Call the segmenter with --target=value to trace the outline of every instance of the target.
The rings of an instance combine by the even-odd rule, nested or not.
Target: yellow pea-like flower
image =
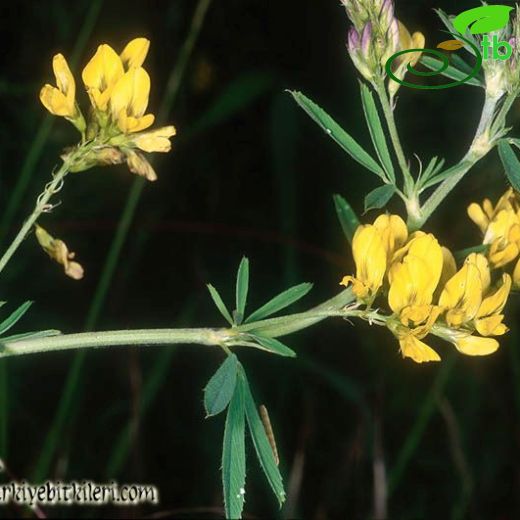
[[[169,138],[175,135],[176,131],[175,127],[170,125],[158,129],[138,134],[131,140],[135,145],[143,151],[150,153],[153,152],[169,152],[171,148],[171,143]]]
[[[373,299],[382,285],[387,265],[387,259],[385,247],[379,231],[374,225],[363,225],[358,227],[353,238],[352,246],[354,259],[356,267],[356,276],[345,276],[340,284],[347,286],[352,283],[353,292],[359,300],[369,301]]]
[[[452,327],[459,327],[465,323],[469,322],[475,318],[482,302],[482,283],[480,273],[478,267],[472,263],[465,263],[461,269],[447,282],[443,290],[439,299],[439,305],[446,310],[446,323]]]
[[[111,95],[112,91],[119,80],[124,74],[124,69],[122,60],[112,47],[106,44],[101,44],[94,55],[84,68],[82,74],[82,78],[94,108],[101,111],[106,111]]]
[[[510,274],[504,273],[499,286],[495,291],[485,297],[482,302],[476,315],[475,324],[476,330],[483,336],[497,336],[505,334],[508,330],[507,326],[502,323],[504,317],[502,313],[509,296],[512,284],[512,280]]]
[[[110,97],[110,110],[112,119],[116,122],[120,130],[124,133],[130,133],[142,131],[152,125],[154,121],[154,114],[144,114],[147,108],[150,89],[150,78],[147,72],[141,67],[136,67],[129,70],[119,79],[112,89]]]
[[[412,36],[405,25],[399,21],[398,23],[399,29],[399,50],[418,49],[424,49],[425,45],[425,36],[420,32],[414,32]],[[400,56],[397,61],[397,67],[394,73],[398,78],[403,79],[407,72],[407,65],[415,66],[421,57],[422,52],[418,51]],[[400,87],[400,83],[392,80],[389,83],[388,87],[390,95],[394,97]]]
[[[403,246],[406,242],[408,238],[408,229],[403,219],[397,215],[383,214],[376,218],[373,225],[379,232],[386,252],[388,262],[390,261],[395,251]]]
[[[40,90],[40,100],[45,107],[51,114],[68,118],[73,120],[77,115],[77,108],[75,100],[75,92],[76,90],[75,81],[66,60],[62,54],[56,54],[53,59],[53,69],[56,80],[57,88],[47,84]]]
[[[503,267],[517,258],[520,253],[520,206],[517,194],[510,187],[494,207],[489,199],[484,199],[482,206],[474,202],[467,208],[468,215],[479,228],[483,235],[483,243],[490,246],[488,256],[493,268]]]
[[[145,60],[150,46],[150,40],[140,37],[132,40],[126,45],[120,56],[122,62],[126,70],[133,68],[141,67]]]
[[[484,356],[489,355],[497,351],[499,347],[499,342],[492,338],[475,336],[469,332],[462,330],[451,329],[448,334],[447,332],[443,337],[454,345],[459,352],[469,356]]]
[[[437,240],[433,235],[419,232],[415,234],[405,247],[395,253],[394,262],[389,272],[390,289],[388,296],[389,305],[394,313],[401,314],[405,308],[410,307],[415,310],[407,310],[404,316],[411,317],[415,312],[419,313],[413,318],[414,322],[423,321],[416,318],[427,315],[432,302],[433,294],[439,282],[443,266],[443,252]]]
[[[399,338],[400,350],[403,357],[408,357],[417,363],[440,361],[441,358],[437,352],[422,341],[412,333],[409,331]]]

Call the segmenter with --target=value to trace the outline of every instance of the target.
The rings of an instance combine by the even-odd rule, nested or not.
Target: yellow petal
[[[441,248],[443,256],[443,265],[440,279],[439,281],[438,290],[444,286],[448,280],[452,278],[457,272],[457,267],[455,259],[453,255],[449,249],[443,246]]]
[[[150,78],[147,72],[142,68],[132,68],[119,79],[112,90],[110,98],[110,108],[113,120],[121,122],[120,126],[126,126],[120,129],[125,132],[127,125],[123,122],[126,116],[138,119],[142,117],[147,107],[150,88]],[[141,127],[132,131],[137,131],[144,128]],[[135,127],[137,125],[130,125]]]
[[[439,299],[439,305],[448,310],[446,320],[449,325],[457,327],[463,323],[472,320],[475,316],[481,304],[482,298],[482,285],[479,271],[476,265],[471,263],[465,263],[463,267],[447,282],[443,290]]]
[[[440,361],[440,356],[434,350],[411,334],[408,334],[399,340],[401,353],[402,353],[403,357],[408,357],[418,363],[436,361]]]
[[[510,275],[505,272],[502,276],[501,284],[494,292],[485,298],[484,298],[476,316],[478,318],[489,316],[495,314],[500,314],[503,310],[508,299],[512,284],[512,280]]]
[[[150,44],[150,42],[148,39],[140,37],[132,40],[126,45],[120,57],[126,69],[134,67],[140,67],[144,62],[148,52]]]
[[[345,276],[339,284],[347,287],[352,283],[352,290],[357,299],[362,300],[366,299],[370,296],[370,292],[368,287],[360,280],[354,277],[350,276]]]
[[[520,252],[518,245],[515,243],[510,243],[506,240],[502,238],[499,238],[492,242],[488,253],[489,259],[494,268],[503,267],[517,258]]]
[[[75,95],[75,81],[66,60],[62,54],[56,54],[53,59],[53,70],[55,75],[58,88],[65,96],[71,105],[74,105]]]
[[[405,244],[408,237],[408,230],[406,224],[400,216],[384,214],[378,217],[374,222],[374,227],[379,231],[387,254],[387,258],[390,260],[396,250],[400,248]]]
[[[505,334],[508,330],[507,326],[502,323],[504,316],[500,314],[495,314],[487,317],[475,320],[475,326],[478,333],[483,336],[499,336]]]
[[[133,139],[134,144],[142,150],[146,152],[169,152],[171,148],[171,143],[169,139],[172,136],[176,134],[176,129],[172,126],[166,126],[152,131],[137,135]]]
[[[94,90],[102,95],[94,97],[91,94],[91,100],[99,103],[94,107],[100,110],[106,110],[110,93],[118,81],[124,74],[123,64],[121,59],[113,49],[108,44],[101,44],[98,48],[95,54],[82,71],[82,79],[88,91]]]
[[[482,286],[482,292],[485,293],[488,289],[490,285],[491,281],[491,277],[490,273],[489,262],[487,258],[483,254],[477,253],[472,253],[466,258],[465,262],[474,264],[478,269],[480,274]]]
[[[489,218],[484,212],[480,205],[473,203],[468,206],[467,211],[469,217],[479,228],[483,234],[486,232],[489,222]]]
[[[513,273],[513,281],[515,288],[519,288],[520,286],[520,259],[516,264]]]
[[[377,229],[373,226],[369,225],[361,226],[357,229],[353,239],[353,254],[357,273],[356,278],[362,281],[368,287],[373,295],[381,287],[387,264],[386,253],[382,240]]]
[[[473,356],[483,356],[491,354],[497,351],[499,347],[499,342],[492,338],[486,338],[469,335],[465,335],[453,341],[453,342],[458,351],[466,355]]]
[[[40,90],[40,100],[46,109],[53,115],[64,117],[74,117],[74,111],[71,112],[70,105],[67,99],[61,91],[47,84]]]

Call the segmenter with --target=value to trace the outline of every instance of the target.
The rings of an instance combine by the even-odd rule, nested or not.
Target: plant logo
[[[409,49],[401,51],[391,56],[386,63],[385,68],[389,77],[400,84],[411,88],[420,89],[438,90],[450,88],[462,85],[476,76],[482,67],[483,60],[497,60],[504,61],[511,58],[513,51],[512,45],[506,41],[499,41],[499,37],[495,34],[491,39],[488,33],[501,30],[508,25],[510,12],[514,7],[502,5],[484,5],[461,13],[453,21],[453,27],[460,34],[448,33],[457,38],[442,42],[437,45],[437,49]],[[463,79],[440,85],[422,85],[409,82],[399,78],[394,74],[392,68],[394,61],[405,54],[418,52],[427,53],[436,57],[441,61],[440,67],[436,70],[425,72],[416,70],[412,65],[407,65],[408,72],[415,76],[426,77],[436,76],[443,73],[450,66],[450,60],[440,49],[447,51],[455,51],[467,45],[471,49],[476,59],[475,65]],[[471,35],[484,34],[481,41],[482,53],[476,44],[463,36],[468,29]]]

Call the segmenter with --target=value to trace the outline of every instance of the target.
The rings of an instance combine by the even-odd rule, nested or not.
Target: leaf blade
[[[258,460],[268,482],[281,507],[285,499],[285,492],[283,483],[283,479],[275,460],[274,455],[261,420],[245,374],[240,373],[239,378],[244,389],[245,411],[249,429]]]
[[[237,324],[240,324],[244,318],[249,285],[249,261],[247,257],[242,257],[237,274],[236,289],[236,311],[235,320]]]
[[[216,288],[210,284],[207,284],[208,291],[210,292],[211,297],[217,308],[221,314],[226,320],[230,325],[233,325],[233,320],[228,310]]]
[[[266,350],[271,353],[279,355],[283,357],[290,357],[292,358],[296,357],[296,353],[291,349],[278,340],[274,338],[269,337],[256,334],[252,331],[251,335],[265,351]]]
[[[234,393],[229,405],[226,420],[224,434],[222,456],[222,477],[226,518],[241,518],[243,509],[245,492],[244,490],[246,474],[245,445],[245,417],[243,385],[236,385]]]
[[[395,193],[395,187],[392,185],[386,184],[375,189],[368,193],[365,199],[364,203],[365,209],[365,213],[373,209],[380,209],[386,206],[386,205],[391,199]]]
[[[499,155],[503,165],[507,178],[515,190],[520,191],[520,162],[517,157],[510,144],[505,140],[501,140],[498,145]]]
[[[348,202],[341,196],[336,193],[333,197],[335,207],[339,222],[348,241],[351,245],[355,232],[360,224],[360,222],[356,214]]]
[[[265,304],[251,314],[245,321],[245,323],[254,322],[269,316],[291,305],[305,296],[312,289],[313,285],[312,283],[303,283],[292,287],[274,297]]]
[[[316,104],[301,93],[296,91],[289,91],[298,105],[347,153],[355,160],[364,167],[384,180],[385,178],[384,172],[381,167],[335,120]]]
[[[367,86],[361,82],[361,94],[363,107],[365,116],[373,144],[377,154],[390,180],[395,183],[395,173],[391,157],[389,151],[386,138],[376,105],[372,94]]]
[[[206,413],[206,418],[217,415],[226,409],[234,393],[237,379],[238,365],[238,360],[235,354],[230,354],[224,361],[210,379],[204,389],[204,406]]]

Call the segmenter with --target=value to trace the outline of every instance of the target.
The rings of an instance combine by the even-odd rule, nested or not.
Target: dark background
[[[170,154],[154,159],[159,181],[145,187],[95,328],[104,329],[224,325],[204,286],[211,281],[231,303],[236,268],[243,254],[251,258],[251,310],[293,283],[314,281],[314,291],[294,308],[303,310],[336,294],[341,276],[353,271],[353,260],[335,215],[331,195],[339,192],[362,214],[364,194],[377,186],[376,179],[340,151],[296,106],[284,89],[299,89],[330,112],[361,144],[370,145],[360,105],[357,76],[344,47],[349,20],[337,0],[215,0],[210,6],[174,105],[166,119],[179,129]],[[246,517],[370,518],[373,511],[373,464],[383,456],[392,489],[389,499],[389,518],[519,518],[520,367],[516,313],[510,305],[507,321],[512,328],[498,353],[488,358],[450,357],[451,346],[432,341],[444,358],[441,364],[417,365],[400,357],[397,342],[387,331],[331,320],[285,339],[300,354],[296,360],[277,359],[258,351],[239,352],[258,400],[270,408],[290,500],[280,514],[249,446]],[[221,517],[220,453],[224,416],[205,421],[201,390],[222,359],[220,350],[194,346],[90,351],[85,358],[71,352],[10,359],[0,367],[0,449],[11,476],[32,480],[37,478],[154,483],[162,493],[160,507],[45,509],[47,516],[141,517],[160,513],[173,518]],[[70,56],[89,17],[93,25],[74,72],[83,103],[79,72],[100,43],[107,42],[119,51],[131,37],[146,36],[153,42],[145,66],[152,76],[151,112],[157,111],[189,28],[196,1],[48,1],[11,3],[1,7],[0,100],[0,218],[23,174],[29,184],[2,236],[3,248],[29,212],[65,145],[74,144],[74,130],[64,120],[51,120],[37,99],[41,84],[52,81],[51,58],[58,51]],[[83,330],[115,231],[134,179],[124,167],[106,167],[70,176],[58,198],[64,203],[41,220],[48,230],[68,242],[87,271],[84,281],[73,282],[39,250],[33,237],[26,241],[0,280],[1,294],[8,311],[29,298],[36,302],[16,331],[56,328],[69,333]],[[469,86],[443,91],[401,91],[397,115],[408,158],[416,153],[425,161],[437,154],[452,164],[464,154],[476,127],[484,92]],[[468,175],[427,225],[445,245],[456,250],[477,244],[481,237],[466,215],[467,203],[489,196],[494,200],[507,186],[494,152]],[[399,1],[396,14],[411,29],[425,32],[428,45],[442,37],[434,6],[455,13],[476,6],[472,1]],[[118,464],[114,464],[125,428],[130,428],[131,442]],[[32,512],[13,507],[0,515],[32,516]]]

